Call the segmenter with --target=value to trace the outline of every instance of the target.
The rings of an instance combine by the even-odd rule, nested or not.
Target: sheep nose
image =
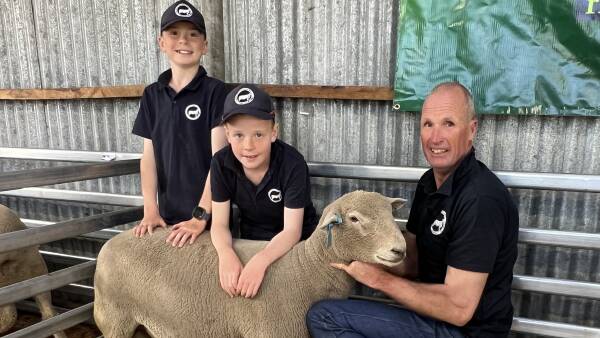
[[[400,249],[394,248],[395,249],[391,249],[391,250],[394,254],[402,259],[404,259],[406,255],[406,253],[405,251]]]

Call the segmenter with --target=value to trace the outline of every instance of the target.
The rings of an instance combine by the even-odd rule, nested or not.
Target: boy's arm
[[[212,202],[213,219],[212,226],[210,233],[212,242],[217,252],[219,260],[219,275],[221,287],[232,297],[237,295],[236,288],[239,276],[242,269],[241,263],[232,246],[232,237],[229,228],[229,222],[230,200],[223,202]]]
[[[144,138],[142,159],[140,161],[140,169],[142,190],[144,209],[144,216],[142,220],[134,229],[134,235],[138,237],[142,236],[147,232],[152,233],[154,228],[158,226],[166,227],[166,224],[160,215],[156,198],[157,194],[157,186],[158,182],[156,166],[154,155],[152,140]]]
[[[174,246],[183,247],[186,243],[193,244],[195,240],[205,229],[207,225],[207,221],[197,219],[193,217],[191,219],[179,223],[174,226],[166,241]],[[211,130],[211,148],[213,155],[227,144],[224,128],[221,126],[217,126]],[[204,189],[199,204],[206,212],[210,214],[212,209],[211,201],[210,170],[206,179]]]
[[[304,214],[304,208],[291,209],[284,206],[284,229],[274,237],[271,240],[264,249],[258,252],[245,266],[240,276],[237,289],[241,296],[251,298],[257,294],[267,269],[272,263],[281,257],[290,250],[293,246],[299,242],[301,236]]]

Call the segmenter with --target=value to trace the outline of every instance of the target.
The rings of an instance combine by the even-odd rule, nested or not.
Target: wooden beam
[[[0,100],[63,100],[86,99],[121,98],[139,98],[143,94],[144,85],[129,85],[127,86],[97,87],[65,88],[47,89],[0,89]]]
[[[364,100],[389,101],[393,100],[393,89],[388,87],[351,86],[330,86],[308,85],[266,85],[259,85],[273,97],[288,98],[301,98],[324,99],[357,100]]]
[[[277,85],[265,84],[260,86],[273,97],[282,98],[320,99],[358,100],[381,101],[389,101],[393,100],[393,89],[388,87],[352,86],[331,86],[309,85]],[[143,92],[144,85],[130,85],[126,86],[98,87],[65,88],[49,89],[0,89],[0,100],[65,100],[88,99],[133,98],[140,98]],[[237,84],[228,84],[227,86],[230,90]]]

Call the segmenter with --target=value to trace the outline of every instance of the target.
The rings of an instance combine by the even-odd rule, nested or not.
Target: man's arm
[[[304,208],[291,209],[284,206],[284,229],[272,238],[265,248],[255,254],[245,266],[240,276],[237,289],[240,295],[244,297],[251,298],[257,294],[267,269],[271,264],[290,250],[299,241],[301,237],[304,214]]]
[[[152,140],[144,138],[143,145],[143,153],[140,162],[140,170],[142,190],[144,210],[144,216],[142,220],[134,229],[134,235],[138,237],[142,236],[147,232],[152,234],[154,228],[159,226],[166,227],[166,224],[160,215],[156,198],[157,194],[157,188],[158,182],[156,164],[155,160]]]
[[[458,269],[448,266],[444,284],[430,284],[414,282],[391,274],[376,265],[355,261],[349,265],[335,264],[334,267],[344,270],[358,281],[370,287],[383,292],[405,307],[418,313],[427,316],[458,326],[464,326],[472,317],[479,303],[488,275],[487,273],[474,272]]]
[[[207,225],[206,221],[193,218],[179,223],[174,226],[166,241],[174,246],[183,247],[186,243],[193,244],[195,240],[205,229]],[[211,130],[211,149],[213,155],[227,144],[224,128],[221,126],[217,126]],[[207,213],[212,213],[212,201],[210,181],[210,170],[206,179],[205,184],[199,204]]]

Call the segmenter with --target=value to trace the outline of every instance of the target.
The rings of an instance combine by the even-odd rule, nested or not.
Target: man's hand
[[[179,223],[173,226],[169,235],[165,241],[175,247],[183,247],[186,243],[193,244],[197,237],[205,230],[207,223],[205,220],[199,220],[193,217],[192,219],[185,221]]]
[[[262,283],[266,270],[268,267],[268,262],[258,254],[251,258],[242,271],[238,281],[237,288],[237,292],[243,297],[249,298],[253,298],[257,293]]]
[[[153,229],[157,227],[161,227],[166,228],[166,223],[161,216],[157,213],[148,213],[150,214],[145,214],[142,220],[133,230],[135,236],[139,238],[146,234],[147,231],[151,236],[153,233]]]
[[[378,286],[381,285],[381,280],[388,274],[381,266],[374,264],[367,263],[358,261],[354,261],[347,265],[340,263],[331,263],[332,267],[345,271],[347,273],[357,281],[371,288],[378,289]]]
[[[242,269],[242,265],[239,259],[233,250],[229,252],[222,256],[223,257],[219,256],[219,274],[220,282],[221,286],[230,297],[233,297],[238,295],[236,288],[238,284],[238,279],[240,275]]]

